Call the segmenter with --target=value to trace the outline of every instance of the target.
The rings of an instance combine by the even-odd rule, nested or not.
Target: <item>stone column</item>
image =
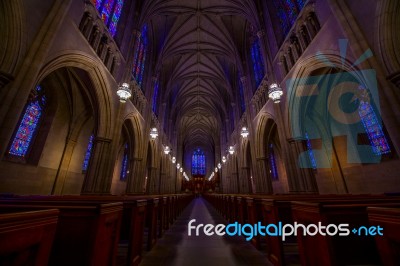
[[[242,167],[241,170],[240,178],[241,184],[241,193],[248,194],[249,194],[251,189],[250,184],[250,175],[249,177],[250,168],[248,167]]]
[[[143,172],[142,167],[143,169],[143,162],[142,158],[133,158],[131,161],[132,166],[131,169],[132,169],[131,173],[128,177],[127,181],[126,192],[128,194],[139,194],[143,193],[144,181],[145,183],[144,177],[145,179]]]
[[[273,192],[272,182],[270,177],[267,173],[267,158],[263,157],[256,159],[258,176],[254,177],[256,185],[256,190],[258,190],[254,193],[263,194],[272,194]]]
[[[68,171],[72,156],[76,144],[76,140],[73,140],[69,138],[68,137],[67,141],[61,160],[61,162],[55,178],[54,183],[51,194],[54,195],[62,195],[65,181]]]
[[[156,194],[158,191],[158,169],[155,167],[149,167],[148,170],[148,174],[147,187],[146,192],[147,190],[147,194]]]
[[[109,188],[107,191],[107,184],[105,184],[105,180],[109,179],[108,175],[108,167],[111,155],[111,139],[104,138],[100,137],[96,137],[94,141],[93,153],[92,156],[91,163],[85,178],[83,187],[82,194],[109,194]]]
[[[302,183],[304,183],[304,188],[306,192],[318,192],[318,189],[316,181],[313,173],[313,169],[301,168],[297,167],[296,169],[298,178],[302,180]],[[303,152],[308,151],[304,148],[303,141],[301,140],[289,139],[289,147],[290,151],[296,159]],[[295,161],[298,162],[298,160]]]

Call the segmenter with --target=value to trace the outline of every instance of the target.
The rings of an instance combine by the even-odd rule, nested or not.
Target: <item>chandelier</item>
[[[283,94],[283,90],[275,83],[272,83],[268,91],[268,95],[271,100],[275,103],[279,103]]]
[[[119,96],[120,100],[120,102],[124,103],[130,98],[132,94],[128,83],[122,83],[122,85],[118,87],[117,94]]]

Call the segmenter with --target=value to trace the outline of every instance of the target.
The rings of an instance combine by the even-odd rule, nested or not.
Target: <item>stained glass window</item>
[[[46,104],[46,100],[45,96],[44,91],[41,86],[37,86],[34,91],[33,96],[26,105],[24,110],[24,114],[19,124],[18,129],[15,135],[9,150],[10,155],[16,156],[24,158],[27,154],[32,143],[32,141],[37,132]]]
[[[203,151],[198,148],[199,149],[195,150],[192,156],[192,175],[205,175],[205,167],[206,169],[205,162],[205,156]]]
[[[264,63],[263,58],[261,53],[261,49],[258,38],[252,43],[251,48],[251,56],[253,67],[253,74],[256,85],[256,87],[258,87],[264,77]]]
[[[274,151],[274,147],[273,144],[269,144],[269,155],[270,171],[272,179],[273,180],[278,180],[278,173],[276,164],[276,160]]]
[[[362,123],[368,136],[368,138],[373,149],[373,151],[376,155],[380,155],[387,154],[391,152],[389,144],[382,129],[381,124],[378,119],[374,110],[370,103],[361,100],[358,110]]]
[[[147,35],[147,25],[144,25],[141,32],[140,36],[137,37],[137,39],[135,47],[134,62],[132,72],[132,78],[135,79],[138,84],[142,89],[143,91],[143,88],[142,84],[145,70],[145,65],[147,49],[148,42]]]
[[[317,166],[316,161],[312,147],[311,142],[309,138],[307,131],[305,134],[306,140],[306,145],[309,158],[311,165],[311,166],[313,169],[317,169]]]
[[[158,114],[158,96],[159,86],[159,82],[157,81],[155,85],[154,90],[152,106],[153,113],[157,116]]]
[[[129,147],[127,143],[124,146],[124,151],[122,164],[121,168],[120,179],[121,181],[125,181],[128,175],[129,171]]]
[[[96,7],[99,12],[104,23],[109,29],[110,34],[114,37],[116,33],[116,30],[119,19],[122,12],[122,9],[124,4],[124,0],[92,0],[92,1]]]
[[[245,110],[246,106],[245,108],[245,105],[244,90],[243,85],[240,79],[239,81],[239,93],[240,101],[241,113],[243,114]]]
[[[276,10],[276,14],[278,18],[279,24],[282,29],[284,36],[286,36],[290,30],[301,10],[304,6],[306,0],[277,0],[272,2],[274,3]]]
[[[87,171],[88,167],[92,152],[93,148],[94,133],[93,135],[92,133],[89,139],[89,142],[87,147],[85,156],[82,168],[82,171]]]

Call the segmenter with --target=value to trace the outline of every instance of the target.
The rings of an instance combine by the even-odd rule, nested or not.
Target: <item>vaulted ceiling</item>
[[[142,8],[141,23],[149,25],[154,53],[155,71],[159,77],[161,92],[161,104],[167,105],[166,118],[178,138],[178,142],[188,154],[198,146],[214,156],[216,146],[223,145],[227,137],[231,132],[227,128],[231,106],[239,107],[237,90],[239,77],[245,73],[244,66],[246,43],[250,30],[257,27],[257,12],[253,0],[161,0],[157,1],[147,1]]]

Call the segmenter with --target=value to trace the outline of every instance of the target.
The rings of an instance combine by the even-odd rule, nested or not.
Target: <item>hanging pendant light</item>
[[[128,83],[122,83],[122,85],[118,87],[117,94],[119,96],[120,100],[120,102],[124,103],[130,98],[132,94]]]
[[[274,83],[272,83],[268,91],[268,95],[271,100],[275,103],[279,103],[283,94],[283,92],[282,88],[279,87],[278,84]]]

